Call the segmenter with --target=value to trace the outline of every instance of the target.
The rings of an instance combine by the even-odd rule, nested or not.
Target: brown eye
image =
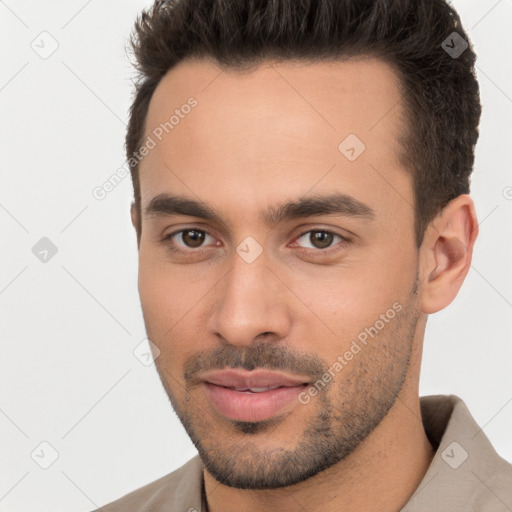
[[[168,249],[172,251],[190,255],[205,250],[209,247],[222,245],[214,236],[210,235],[207,231],[198,229],[192,227],[179,230],[166,235],[162,240],[162,244]],[[197,251],[194,249],[200,249]]]
[[[334,238],[333,234],[328,232],[322,231],[312,231],[310,234],[310,241],[314,247],[321,249],[328,247],[331,245]]]
[[[321,250],[322,249],[327,249],[336,244],[345,241],[345,238],[338,234],[324,230],[311,230],[302,234],[296,241],[304,248]]]
[[[181,232],[181,236],[182,242],[188,247],[195,248],[201,246],[205,239],[205,232],[196,230],[185,230]]]

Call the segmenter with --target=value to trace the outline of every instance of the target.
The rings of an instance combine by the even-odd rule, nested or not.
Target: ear
[[[448,306],[456,296],[470,268],[474,244],[478,233],[478,225],[473,202],[469,195],[464,194],[453,199],[429,225],[425,233],[424,239],[420,249],[420,277],[422,285],[422,311],[428,314],[434,313]]]
[[[134,201],[133,203],[132,201],[130,209],[131,220],[132,224],[135,229],[137,236],[137,243],[138,249],[140,246],[140,236],[141,232],[140,217],[138,209]]]

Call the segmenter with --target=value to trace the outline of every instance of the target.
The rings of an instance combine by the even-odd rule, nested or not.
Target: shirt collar
[[[485,435],[473,418],[464,402],[457,396],[432,395],[420,398],[422,419],[427,437],[436,451],[435,455],[422,481],[401,512],[430,512],[434,510],[452,510],[477,511],[512,510],[512,493],[510,489],[512,482],[512,466],[498,455]]]

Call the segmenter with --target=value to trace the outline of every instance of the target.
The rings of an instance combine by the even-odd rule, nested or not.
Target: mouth
[[[289,411],[298,403],[298,396],[308,385],[307,379],[286,375],[282,373],[259,370],[248,371],[244,370],[227,369],[213,372],[203,375],[203,382],[206,395],[210,403],[216,411],[225,417],[233,420],[249,422],[256,422],[266,420]]]
[[[226,389],[231,389],[239,392],[254,393],[259,393],[268,391],[282,387],[283,386],[274,386],[270,387],[260,387],[246,388],[226,387]],[[222,386],[220,387],[224,387],[226,386]]]

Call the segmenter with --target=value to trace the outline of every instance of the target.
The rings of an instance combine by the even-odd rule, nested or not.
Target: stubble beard
[[[395,403],[401,391],[408,372],[419,311],[415,303],[416,282],[409,302],[374,339],[370,340],[340,373],[306,405],[298,404],[289,418],[281,417],[259,422],[217,421],[196,399],[197,384],[187,386],[187,372],[185,371],[186,392],[184,399],[178,400],[170,384],[174,383],[174,389],[180,390],[174,379],[168,378],[161,362],[155,361],[161,380],[176,413],[197,449],[207,471],[221,484],[240,489],[272,489],[294,485],[308,479],[339,462],[353,452],[383,420]],[[306,368],[317,377],[332,365],[313,356],[292,356],[283,347],[262,344],[257,346],[224,348],[216,351],[212,361],[211,353],[197,359],[210,367],[222,367],[221,361],[234,368],[252,369],[256,367],[283,369],[299,373]],[[295,446],[265,449],[265,441],[286,422],[292,422],[295,414],[301,414],[300,422],[306,424],[298,440],[287,440]],[[309,419],[304,420],[304,412],[309,413]],[[288,429],[293,428],[293,423],[288,423]],[[202,365],[196,361],[196,369]]]

